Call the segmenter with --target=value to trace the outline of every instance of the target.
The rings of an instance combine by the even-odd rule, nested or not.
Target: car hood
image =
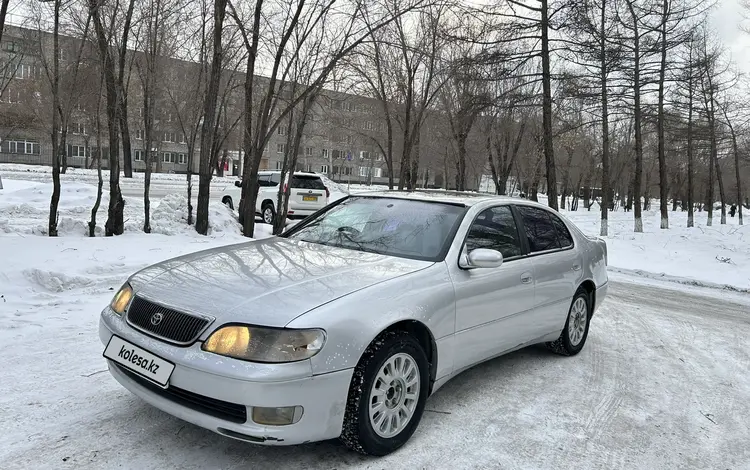
[[[136,295],[177,310],[216,317],[218,323],[234,322],[281,327],[309,310],[366,287],[429,267],[433,262],[406,259],[278,238],[272,238],[198,252],[168,260],[149,267],[133,275],[130,280]]]

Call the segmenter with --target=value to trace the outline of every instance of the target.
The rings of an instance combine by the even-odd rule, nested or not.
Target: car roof
[[[408,191],[386,190],[380,190],[350,194],[354,196],[381,197],[388,198],[394,198],[462,205],[469,207],[486,201],[503,202],[526,202],[525,199],[481,193],[440,190],[424,190]]]
[[[309,172],[295,171],[292,176],[303,176],[320,178],[320,175],[316,174],[317,173]],[[279,170],[262,170],[258,172],[258,175],[280,174],[282,172]]]

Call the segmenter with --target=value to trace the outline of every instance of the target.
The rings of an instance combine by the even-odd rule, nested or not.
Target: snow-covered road
[[[89,299],[57,306],[53,301],[35,316],[18,317],[0,343],[2,370],[0,385],[0,468],[107,468],[204,468],[431,468],[529,468],[632,468],[655,469],[678,468],[749,468],[750,462],[750,353],[747,346],[750,335],[750,296],[684,288],[675,289],[637,284],[620,275],[611,284],[609,298],[594,318],[586,349],[574,358],[560,358],[541,348],[529,348],[491,361],[461,374],[428,400],[426,416],[412,440],[399,452],[378,460],[355,455],[334,441],[289,448],[264,448],[228,439],[170,417],[144,403],[119,386],[105,369],[97,334],[97,314]]]

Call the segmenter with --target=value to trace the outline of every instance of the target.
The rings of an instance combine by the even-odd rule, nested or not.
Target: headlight
[[[110,304],[110,308],[117,314],[122,315],[125,311],[127,307],[132,299],[133,295],[133,291],[131,287],[127,282],[121,288],[115,295]]]
[[[202,346],[204,351],[253,362],[272,363],[281,363],[298,361],[310,358],[319,352],[325,342],[325,332],[317,329],[303,330],[255,327],[240,325],[228,325],[220,328],[214,332]]]

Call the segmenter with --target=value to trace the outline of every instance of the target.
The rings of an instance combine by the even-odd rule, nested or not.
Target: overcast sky
[[[750,74],[750,34],[743,32],[740,28],[740,24],[744,23],[750,26],[750,22],[744,19],[749,15],[742,6],[743,1],[750,1],[750,0],[718,0],[717,6],[712,15],[712,21],[720,37],[728,47],[733,59],[740,71]],[[25,9],[24,4],[30,0],[11,0],[10,14],[14,13],[22,15]],[[467,0],[471,3],[477,3],[477,0]]]

